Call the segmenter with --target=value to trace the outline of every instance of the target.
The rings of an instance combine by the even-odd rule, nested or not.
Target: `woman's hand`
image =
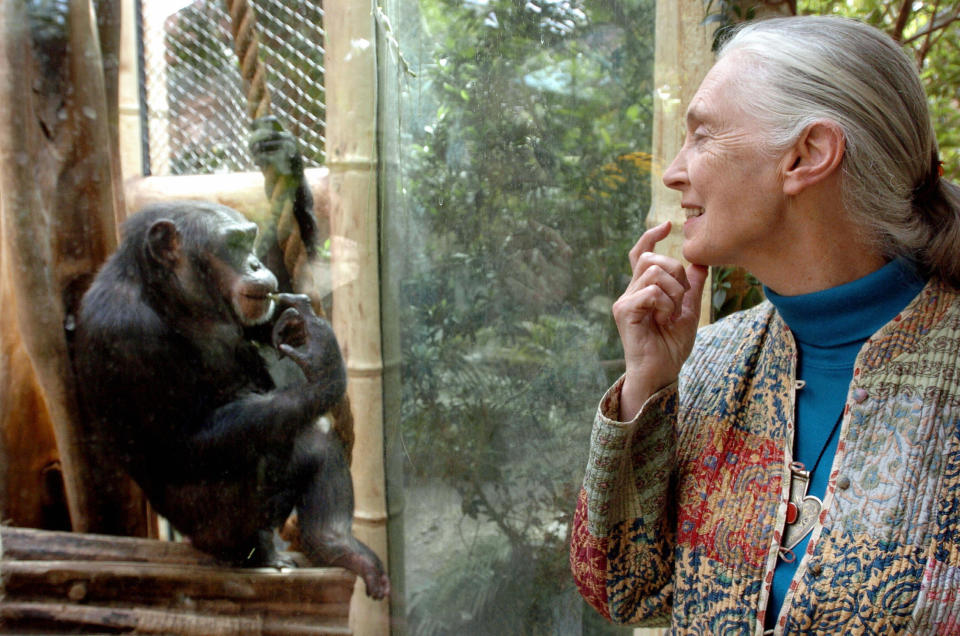
[[[627,421],[633,419],[646,399],[658,390],[677,379],[682,365],[691,352],[699,321],[701,299],[708,270],[706,266],[692,264],[686,268],[676,259],[653,252],[655,245],[669,235],[671,224],[666,222],[645,232],[630,251],[629,256],[633,275],[628,287],[612,307],[624,350],[626,373],[621,395],[620,420]]]

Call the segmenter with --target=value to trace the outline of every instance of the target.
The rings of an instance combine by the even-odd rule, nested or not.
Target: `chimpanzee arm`
[[[263,394],[251,393],[216,409],[205,426],[194,434],[189,448],[197,457],[198,465],[204,465],[203,455],[210,461],[220,457],[241,457],[251,453],[262,453],[264,445],[289,445],[297,435],[342,398],[346,388],[346,372],[337,341],[329,323],[314,314],[308,296],[282,294],[277,297],[282,312],[273,329],[273,342],[282,355],[289,356],[302,370],[305,381]]]
[[[303,161],[299,151],[295,156],[295,164],[294,173],[299,175],[297,187],[294,193],[293,213],[298,225],[302,242],[309,258],[313,258],[317,253],[318,244],[317,233],[317,223],[315,218],[313,197],[303,171]]]
[[[343,396],[335,381],[325,386],[295,386],[275,390],[266,394],[250,394],[225,405],[215,411],[203,429],[194,434],[187,446],[190,465],[217,469],[221,467],[229,468],[230,464],[246,464],[249,459],[258,457],[277,448],[290,447],[297,435],[337,402]]]

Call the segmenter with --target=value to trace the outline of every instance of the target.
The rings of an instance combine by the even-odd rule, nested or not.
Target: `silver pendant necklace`
[[[787,508],[786,523],[781,544],[781,551],[791,551],[813,528],[822,510],[822,502],[818,497],[807,494],[811,472],[805,470],[802,463],[794,461],[790,466],[791,475],[789,500]]]
[[[822,499],[807,493],[812,473],[817,469],[826,449],[829,445],[842,420],[842,414],[838,418],[823,445],[812,469],[808,472],[800,461],[790,462],[790,488],[788,500],[786,520],[780,548],[781,557],[787,560],[787,554],[792,555],[792,549],[802,541],[812,530],[818,519],[823,508]]]

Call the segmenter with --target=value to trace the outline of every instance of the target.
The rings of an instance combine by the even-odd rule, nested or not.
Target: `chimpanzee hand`
[[[273,167],[279,174],[302,177],[303,173],[303,161],[299,151],[296,138],[285,130],[275,116],[266,116],[256,119],[252,124],[252,129],[248,142],[248,147],[258,167],[262,169],[268,166]]]
[[[300,367],[310,384],[323,383],[327,393],[343,394],[346,384],[346,375],[340,349],[329,322],[315,315],[308,296],[300,294],[277,294],[278,310],[280,314],[273,328],[272,339],[274,345],[281,355],[286,355]]]

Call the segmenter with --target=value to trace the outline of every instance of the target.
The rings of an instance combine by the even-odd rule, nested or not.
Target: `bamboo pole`
[[[684,139],[686,109],[703,79],[715,61],[712,45],[715,25],[704,25],[705,11],[703,0],[678,0],[674,2],[658,2],[656,8],[654,86],[654,121],[652,145],[654,168],[651,172],[651,206],[647,219],[647,226],[652,227],[668,220],[672,222],[672,233],[658,245],[657,251],[681,259],[683,237],[682,230],[685,216],[680,204],[681,197],[678,191],[667,188],[662,181],[663,172],[681,149]],[[757,17],[791,14],[787,3],[770,6],[764,5],[758,8]],[[708,283],[701,304],[701,324],[710,323],[712,294]]]
[[[654,161],[651,173],[651,206],[647,219],[647,226],[652,227],[668,220],[672,222],[672,233],[658,245],[657,251],[680,259],[683,239],[682,230],[685,216],[680,204],[680,193],[665,186],[662,181],[663,172],[683,146],[686,107],[715,59],[711,50],[713,27],[704,25],[704,3],[700,0],[678,0],[674,2],[657,2],[656,7],[654,86],[654,120],[652,146]],[[707,324],[710,318],[711,294],[708,286],[704,294],[701,309],[701,324]]]
[[[669,220],[672,224],[671,234],[658,245],[657,251],[682,260],[682,228],[685,218],[680,203],[680,193],[665,186],[662,181],[663,172],[679,151],[683,144],[685,114],[688,103],[715,59],[711,49],[713,28],[703,25],[704,7],[702,0],[678,0],[674,2],[656,2],[654,85],[654,114],[652,143],[653,165],[651,172],[651,205],[646,222],[648,228]],[[708,282],[701,304],[701,325],[710,321],[711,295]],[[667,632],[665,627],[651,627],[634,628],[633,636],[661,636]]]
[[[325,3],[325,79],[327,100],[327,161],[335,202],[331,216],[334,297],[333,324],[344,351],[348,370],[348,392],[354,411],[357,450],[352,468],[356,497],[355,534],[386,561],[387,549],[382,400],[382,361],[379,300],[376,117],[376,53],[373,3],[369,0]],[[360,594],[354,594],[349,624],[358,636],[389,634],[389,602],[375,602]]]
[[[136,0],[123,0],[121,14],[121,28],[119,60],[118,119],[121,172],[124,179],[139,177],[143,174],[142,133],[139,88],[139,58],[137,48]]]
[[[272,164],[262,167],[265,191],[270,201],[272,221],[263,226],[260,243],[264,252],[270,251],[273,242],[279,246],[286,269],[293,281],[294,291],[310,296],[314,310],[320,317],[326,318],[316,280],[318,274],[314,259],[307,253],[300,238],[299,227],[293,217],[293,201],[297,181],[293,176],[281,174]],[[272,109],[265,64],[259,58],[259,42],[255,12],[248,0],[224,0],[224,7],[229,14],[231,31],[247,103],[247,115],[252,121],[271,114]],[[344,444],[347,460],[351,463],[355,437],[352,411],[349,395],[331,408],[335,429]]]

